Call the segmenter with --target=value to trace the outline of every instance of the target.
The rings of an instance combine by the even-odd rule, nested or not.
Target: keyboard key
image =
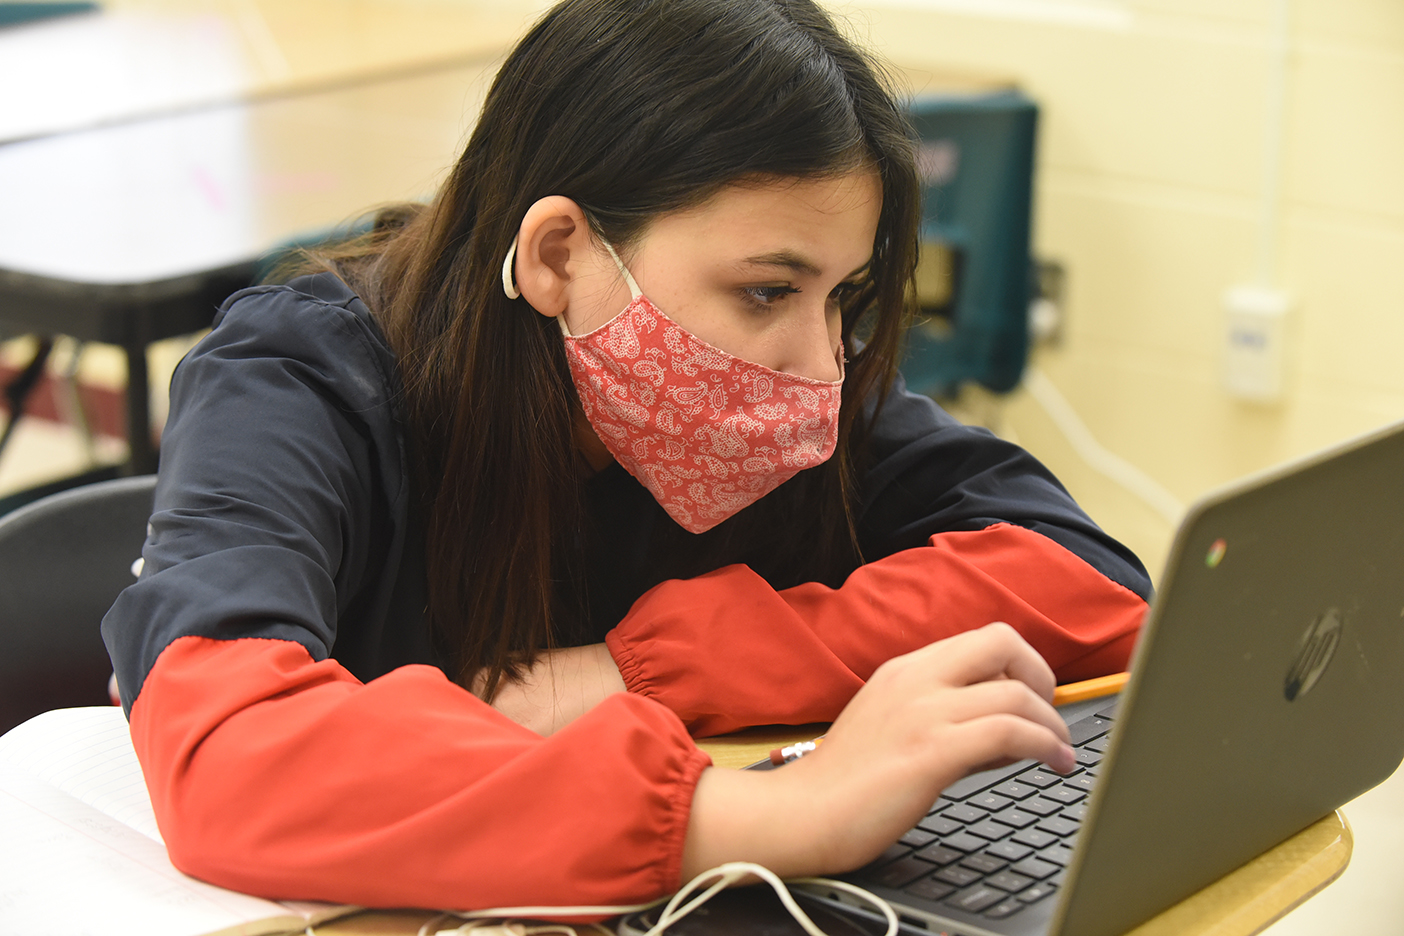
[[[1023,844],[1016,844],[1011,839],[991,844],[985,853],[1010,861],[1018,861],[1032,853],[1033,848]],[[1048,834],[1031,830],[1040,835]],[[1053,836],[1048,836],[1050,840],[1056,841]],[[1036,847],[1044,847],[1051,842]]]
[[[1037,822],[1040,817],[1035,814],[1021,810],[1012,806],[994,814],[991,818],[997,822],[1018,829],[1024,828]]]
[[[982,872],[956,865],[952,865],[941,869],[935,873],[934,878],[959,887],[963,887],[978,881],[984,876]]]
[[[1040,879],[1048,877],[1061,870],[1059,866],[1046,862],[1034,857],[1029,857],[1010,866],[1009,870],[1035,879]]]
[[[996,871],[1008,864],[1008,860],[991,855],[988,852],[969,856],[961,861],[961,865],[984,874]]]
[[[1080,828],[1080,823],[1059,817],[1050,817],[1040,822],[1038,828],[1058,836],[1064,837],[1077,833]]]
[[[1089,793],[1095,788],[1096,782],[1096,778],[1094,774],[1087,772],[1065,781],[1064,786],[1082,790]]]
[[[1021,891],[1034,882],[1028,877],[1006,870],[992,875],[987,878],[985,883],[1005,891],[1012,893]]]
[[[947,809],[941,816],[963,823],[973,823],[987,817],[987,811],[969,805],[959,804]]]
[[[947,899],[946,903],[955,908],[972,913],[977,913],[1001,901],[1006,897],[1005,893],[984,884],[978,884],[961,891]]]
[[[1073,853],[1071,849],[1061,843],[1044,849],[1038,852],[1039,859],[1061,865],[1065,866],[1071,861]]]
[[[1025,905],[1014,899],[1006,899],[984,911],[984,916],[994,919],[1003,919],[1023,909]]]
[[[1114,720],[1117,716],[1117,711],[1119,706],[1120,696],[1109,705],[1102,709],[1094,713],[1097,717],[1109,720]]]
[[[1084,767],[1091,767],[1099,764],[1102,759],[1102,754],[1083,748],[1075,750],[1075,757],[1076,763]]]
[[[1049,882],[1045,881],[1036,884],[1017,894],[1017,899],[1025,903],[1033,903],[1048,896],[1056,891],[1057,886]]]
[[[945,835],[957,832],[964,828],[964,823],[942,816],[928,816],[918,823],[917,828],[939,835]]]
[[[1067,786],[1060,786],[1043,790],[1042,797],[1055,800],[1068,805],[1078,802],[1086,796],[1086,792]]]
[[[919,828],[914,828],[902,835],[898,841],[902,844],[915,848],[919,848],[936,840],[937,836],[935,833]]]
[[[894,843],[870,863],[873,866],[883,865],[902,857],[910,853],[912,849],[899,843]]]
[[[991,792],[1016,800],[1023,799],[1038,792],[1038,788],[1027,784],[1021,783],[1016,780],[1011,780],[994,787]]]
[[[989,819],[968,826],[965,831],[970,834],[992,841],[996,841],[1009,835],[1012,831],[1010,827],[995,822]]]
[[[993,812],[1001,810],[1013,804],[1009,798],[998,795],[990,790],[967,799],[967,803]]]
[[[956,891],[955,887],[935,879],[934,877],[927,877],[911,883],[903,888],[904,892],[910,895],[933,901],[941,900]]]
[[[1016,777],[1016,782],[1033,786],[1039,788],[1043,788],[1060,783],[1062,779],[1059,775],[1043,770],[1033,770]]]
[[[962,800],[971,795],[989,788],[1034,766],[1036,762],[1031,760],[1023,760],[1002,768],[980,772],[966,777],[942,791],[944,797],[954,800]]]
[[[989,843],[985,840],[965,832],[959,832],[943,837],[940,843],[948,847],[966,853],[980,851]]]
[[[1086,742],[1109,732],[1112,726],[1109,720],[1093,716],[1078,721],[1069,726],[1070,738],[1071,745],[1076,748]]]
[[[1037,829],[1027,829],[1013,836],[1012,841],[1036,849],[1045,848],[1060,841],[1059,836]]]
[[[1090,750],[1099,753],[1104,753],[1110,745],[1111,739],[1109,735],[1105,735],[1101,737],[1093,740],[1084,745],[1084,749]]]
[[[871,865],[860,874],[864,879],[876,884],[892,888],[899,888],[918,878],[928,874],[933,870],[931,865],[913,857],[907,857],[880,868],[873,869]]]
[[[1083,802],[1062,811],[1061,816],[1073,821],[1081,822],[1085,819],[1088,809],[1087,803]]]
[[[1047,816],[1060,812],[1065,808],[1063,803],[1039,797],[1020,803],[1019,808],[1042,816]]]
[[[962,853],[938,843],[924,847],[914,853],[916,857],[937,865],[945,865],[953,863],[962,857]]]
[[[938,798],[936,802],[928,812],[928,814],[935,814],[940,812],[949,806],[953,805],[953,801],[949,800],[943,796]]]

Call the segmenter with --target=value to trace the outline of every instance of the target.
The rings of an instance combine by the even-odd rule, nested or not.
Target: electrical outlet
[[[1257,286],[1238,286],[1227,291],[1223,298],[1225,317],[1225,338],[1223,376],[1224,386],[1231,395],[1244,400],[1266,403],[1281,400],[1285,378],[1287,325],[1291,304],[1288,296],[1280,291]]]
[[[1030,299],[1029,314],[1029,330],[1031,342],[1035,344],[1057,345],[1061,343],[1065,324],[1066,269],[1059,261],[1035,258],[1033,268],[1035,295]]]

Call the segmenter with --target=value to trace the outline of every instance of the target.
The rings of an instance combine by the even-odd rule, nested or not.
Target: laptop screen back
[[[1078,844],[1057,932],[1066,936],[1113,936],[1127,930],[1263,852],[1389,776],[1404,757],[1404,426],[1238,485],[1193,509],[1178,534],[1162,587],[1138,648],[1133,679],[1121,701],[1117,732]]]

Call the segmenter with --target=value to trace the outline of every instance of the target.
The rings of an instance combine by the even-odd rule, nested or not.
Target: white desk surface
[[[83,285],[153,282],[244,262],[288,238],[343,221],[375,203],[429,196],[453,164],[476,117],[496,63],[486,60],[331,89],[199,110],[0,146],[0,205],[8,222],[0,227],[0,269]]]
[[[0,29],[0,88],[6,89],[4,106],[0,108],[0,143],[125,121],[156,114],[349,83],[443,64],[494,57],[510,46],[548,4],[543,0],[122,0],[103,0],[99,12],[58,17]]]

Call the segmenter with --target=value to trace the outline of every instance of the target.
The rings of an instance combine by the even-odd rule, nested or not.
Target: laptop
[[[1029,761],[966,777],[944,791],[928,816],[870,866],[842,877],[885,898],[900,914],[904,933],[970,936],[1119,936],[1291,836],[1388,777],[1404,758],[1404,422],[1213,493],[1192,507],[1177,534],[1164,576],[1140,637],[1129,682],[1119,698],[1090,702],[1091,713],[1069,724],[1080,769],[1065,778]],[[828,910],[866,916],[872,910],[836,890],[807,885],[808,896]]]

